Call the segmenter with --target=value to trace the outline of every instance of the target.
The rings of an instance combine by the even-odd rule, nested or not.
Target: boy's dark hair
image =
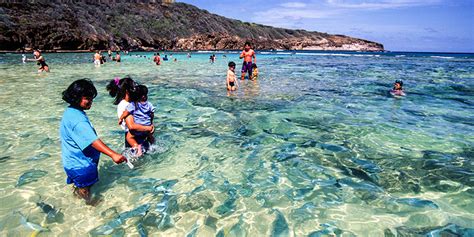
[[[228,63],[228,67],[235,67],[236,66],[235,62],[232,61]]]
[[[132,102],[146,101],[148,98],[147,99],[148,92],[148,88],[144,85],[138,85],[135,90],[133,94],[132,92],[131,99]]]
[[[252,65],[252,68],[258,68],[256,64],[254,62]]]
[[[244,46],[251,46],[251,43],[248,41],[246,41]]]
[[[75,107],[79,107],[82,97],[88,97],[95,98],[97,95],[97,91],[92,82],[90,79],[81,79],[73,82],[66,90],[62,92],[62,99],[66,102]]]
[[[129,77],[128,77],[123,78],[118,80],[116,79],[110,81],[106,88],[109,93],[110,97],[115,97],[114,104],[117,105],[121,102],[120,101],[124,99],[127,91],[128,91],[129,95],[130,95],[134,92],[137,85],[134,81],[134,80]]]

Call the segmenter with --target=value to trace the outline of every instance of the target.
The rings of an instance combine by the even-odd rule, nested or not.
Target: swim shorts
[[[252,74],[252,62],[244,62],[242,66],[242,71],[240,72],[244,73],[248,73],[248,77],[251,78]]]
[[[82,188],[90,186],[94,184],[99,181],[98,172],[98,168],[96,164],[94,163],[87,167],[86,167],[79,169],[65,169],[65,171],[67,175],[67,184],[69,184],[74,183],[75,187]]]

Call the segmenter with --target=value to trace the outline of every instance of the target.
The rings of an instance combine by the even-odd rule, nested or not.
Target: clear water
[[[174,54],[178,62],[167,61],[157,68],[149,57],[124,56],[121,64],[110,62],[98,68],[91,63],[92,54],[44,54],[52,73],[38,74],[34,63],[22,64],[20,54],[0,54],[0,99],[1,103],[0,138],[0,236],[25,236],[33,232],[22,219],[18,211],[29,221],[49,229],[40,236],[61,236],[110,234],[114,236],[148,234],[154,236],[305,236],[378,236],[408,233],[425,233],[440,234],[444,230],[472,235],[474,225],[474,56],[467,54],[368,53],[318,52],[262,52],[258,57],[260,77],[256,83],[244,81],[236,94],[228,96],[224,86],[228,60],[240,61],[236,53],[228,53],[225,59],[220,52],[216,64],[208,63],[209,53],[194,53],[190,60],[183,54]],[[131,170],[125,165],[114,165],[108,157],[102,156],[100,166],[100,180],[92,190],[102,200],[95,208],[72,196],[72,188],[66,185],[60,158],[59,121],[66,106],[61,100],[61,92],[74,80],[85,77],[93,80],[99,92],[88,115],[101,138],[114,149],[122,151],[123,135],[117,125],[116,109],[105,89],[107,82],[115,77],[129,75],[150,87],[150,101],[157,107],[156,118],[158,144],[154,153],[145,157]],[[407,97],[394,99],[388,92],[396,79],[404,80]],[[39,202],[53,205],[64,217],[49,221]]]

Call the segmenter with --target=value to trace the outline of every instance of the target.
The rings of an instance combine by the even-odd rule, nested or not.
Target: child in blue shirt
[[[62,162],[67,178],[67,184],[74,183],[75,187],[74,193],[80,197],[85,199],[86,203],[90,204],[90,187],[98,181],[98,165],[100,153],[104,153],[113,159],[116,164],[123,162],[126,158],[112,150],[101,141],[97,135],[85,112],[91,108],[93,100],[97,96],[97,91],[92,82],[88,79],[82,79],[73,82],[62,94],[63,100],[71,105],[65,111],[62,118],[60,126],[60,134],[62,157]]]
[[[138,85],[135,90],[132,94],[131,98],[131,102],[123,113],[118,122],[120,125],[127,116],[132,115],[135,123],[145,126],[152,126],[154,117],[155,108],[151,103],[147,101],[148,88],[143,85]],[[154,139],[153,134],[149,132],[145,132],[131,131],[129,130],[126,136],[127,141],[133,149],[135,149],[137,157],[141,156],[143,152],[139,141],[146,139],[152,143],[154,143]]]

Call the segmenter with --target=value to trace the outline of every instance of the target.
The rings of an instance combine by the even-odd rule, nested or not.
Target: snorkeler
[[[248,78],[251,79],[252,77],[252,57],[255,65],[256,63],[256,57],[255,52],[252,48],[251,50],[251,46],[250,42],[246,42],[244,46],[244,50],[242,52],[239,57],[241,60],[242,58],[244,59],[241,72],[241,80],[244,80],[245,78],[245,73],[248,73]]]
[[[405,94],[403,90],[403,81],[401,80],[396,80],[394,84],[393,89],[389,92],[393,95],[398,96],[405,96]]]

